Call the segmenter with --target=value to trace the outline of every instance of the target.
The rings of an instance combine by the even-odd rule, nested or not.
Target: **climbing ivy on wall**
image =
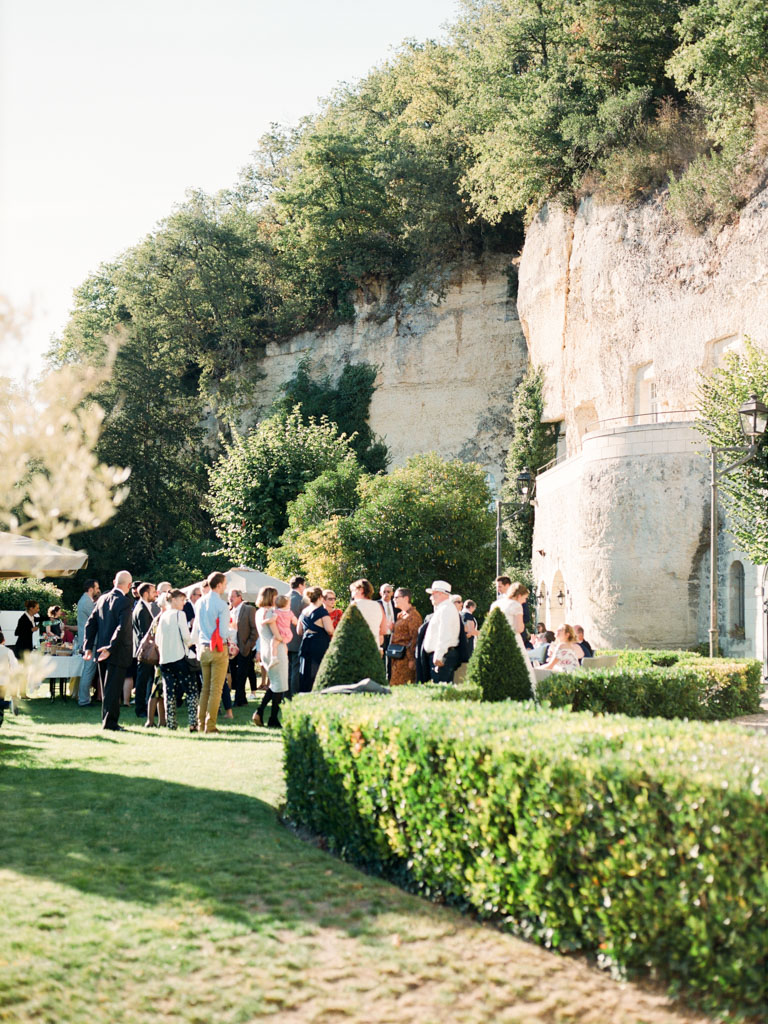
[[[558,428],[557,424],[542,422],[544,377],[540,368],[530,368],[518,386],[513,400],[511,418],[512,436],[505,467],[505,481],[501,497],[505,504],[503,518],[506,537],[511,549],[509,560],[515,565],[530,566],[535,509],[531,504],[521,511],[516,485],[516,477],[526,466],[533,475],[555,456]]]
[[[294,376],[281,387],[282,394],[275,404],[275,412],[290,413],[296,406],[300,406],[302,419],[305,423],[312,417],[319,420],[325,417],[337,426],[340,432],[351,438],[350,444],[364,470],[374,473],[386,471],[389,459],[389,453],[386,444],[374,434],[368,423],[371,402],[376,386],[377,367],[366,362],[346,365],[335,384],[330,375],[312,377],[309,361],[305,359],[300,364]]]

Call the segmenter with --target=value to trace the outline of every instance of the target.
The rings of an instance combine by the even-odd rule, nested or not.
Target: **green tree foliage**
[[[345,610],[318,671],[314,688],[318,690],[333,686],[354,684],[364,679],[369,678],[383,686],[387,685],[385,666],[380,651],[369,626],[358,609],[352,604]]]
[[[465,113],[475,159],[464,180],[479,214],[491,221],[514,210],[534,209],[551,196],[569,192],[606,152],[629,141],[633,131],[650,112],[653,100],[666,94],[669,86],[664,67],[675,46],[674,28],[681,6],[676,0],[464,0],[464,14],[456,27],[456,37],[464,51]]]
[[[558,425],[542,422],[544,377],[540,368],[530,368],[516,389],[513,401],[511,418],[512,438],[505,466],[505,483],[502,494],[503,506],[502,516],[509,547],[503,554],[518,566],[530,566],[535,509],[532,505],[520,507],[516,483],[517,476],[525,467],[534,475],[555,456],[556,449]]]
[[[269,551],[269,565],[270,573],[281,579],[289,579],[292,575],[305,573],[305,565],[311,564],[316,550],[323,545],[324,526],[340,517],[351,515],[360,504],[359,484],[364,472],[356,460],[345,460],[336,466],[322,473],[307,485],[304,491],[287,507],[288,525],[280,539],[279,546]]]
[[[333,587],[339,596],[346,594],[351,581],[366,576],[376,585],[386,580],[412,589],[414,602],[423,612],[429,608],[424,589],[436,578],[448,579],[455,591],[482,602],[494,575],[495,525],[491,496],[482,469],[476,464],[444,460],[433,453],[415,456],[386,476],[361,475],[357,488],[357,499],[350,514],[338,514],[300,530],[295,518],[301,507],[292,506],[288,530],[277,548],[270,552],[270,568],[273,572],[285,565],[298,566],[312,582]]]
[[[282,396],[275,404],[275,412],[289,413],[298,405],[305,423],[311,418],[318,419],[325,416],[338,427],[339,432],[347,435],[362,467],[372,473],[386,471],[389,452],[384,442],[377,438],[368,424],[370,404],[375,388],[377,368],[369,363],[346,364],[335,384],[329,374],[318,379],[311,375],[309,361],[305,359],[300,364],[294,376],[281,387]]]
[[[466,684],[481,687],[484,701],[527,700],[533,697],[529,673],[513,632],[503,612],[498,608],[494,608],[487,617],[480,631],[475,648],[469,663],[465,680]]]
[[[739,423],[738,408],[754,394],[764,402],[768,402],[768,357],[756,347],[750,339],[746,339],[745,356],[728,355],[723,366],[702,380],[698,392],[699,427],[710,444],[718,447],[744,445],[744,438]],[[728,513],[727,526],[741,547],[755,564],[768,563],[768,444],[763,440],[755,458],[722,479],[720,487]]]
[[[691,92],[704,106],[711,120],[716,140],[721,143],[726,142],[735,124],[741,126],[750,123],[755,104],[768,98],[768,8],[762,0],[699,0],[695,3],[680,5],[680,23],[677,28],[679,44],[669,61],[668,68],[679,89]]]
[[[287,414],[277,414],[264,420],[247,436],[236,434],[210,469],[207,502],[218,538],[227,554],[237,562],[258,568],[264,565],[268,546],[276,544],[288,524],[287,507],[320,473],[344,463],[356,461],[349,442],[327,419],[304,421],[298,408]]]

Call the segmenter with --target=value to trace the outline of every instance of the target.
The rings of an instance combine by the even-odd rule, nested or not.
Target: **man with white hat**
[[[448,582],[441,580],[434,580],[430,588],[426,588],[435,612],[430,616],[423,642],[422,648],[429,659],[430,675],[433,682],[452,682],[454,673],[459,663],[460,618],[458,610],[451,600],[451,588]]]

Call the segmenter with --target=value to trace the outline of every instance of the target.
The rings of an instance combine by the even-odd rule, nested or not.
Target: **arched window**
[[[738,560],[731,563],[729,575],[729,609],[730,613],[729,632],[744,636],[745,624],[745,572],[743,564]]]

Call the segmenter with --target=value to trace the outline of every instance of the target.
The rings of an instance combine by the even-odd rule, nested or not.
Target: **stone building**
[[[761,194],[743,212],[738,222],[714,236],[695,236],[675,228],[658,203],[633,208],[599,207],[587,198],[575,213],[545,207],[529,228],[522,257],[518,308],[533,364],[543,367],[546,379],[545,419],[561,424],[558,457],[537,479],[537,510],[532,559],[539,600],[537,617],[554,626],[565,620],[581,622],[593,644],[606,647],[631,646],[688,647],[707,641],[708,620],[710,487],[706,443],[693,426],[695,397],[700,377],[719,365],[728,351],[738,352],[746,334],[768,349],[768,193]],[[719,625],[722,647],[730,655],[766,654],[766,580],[762,568],[752,565],[723,528],[719,539]]]

